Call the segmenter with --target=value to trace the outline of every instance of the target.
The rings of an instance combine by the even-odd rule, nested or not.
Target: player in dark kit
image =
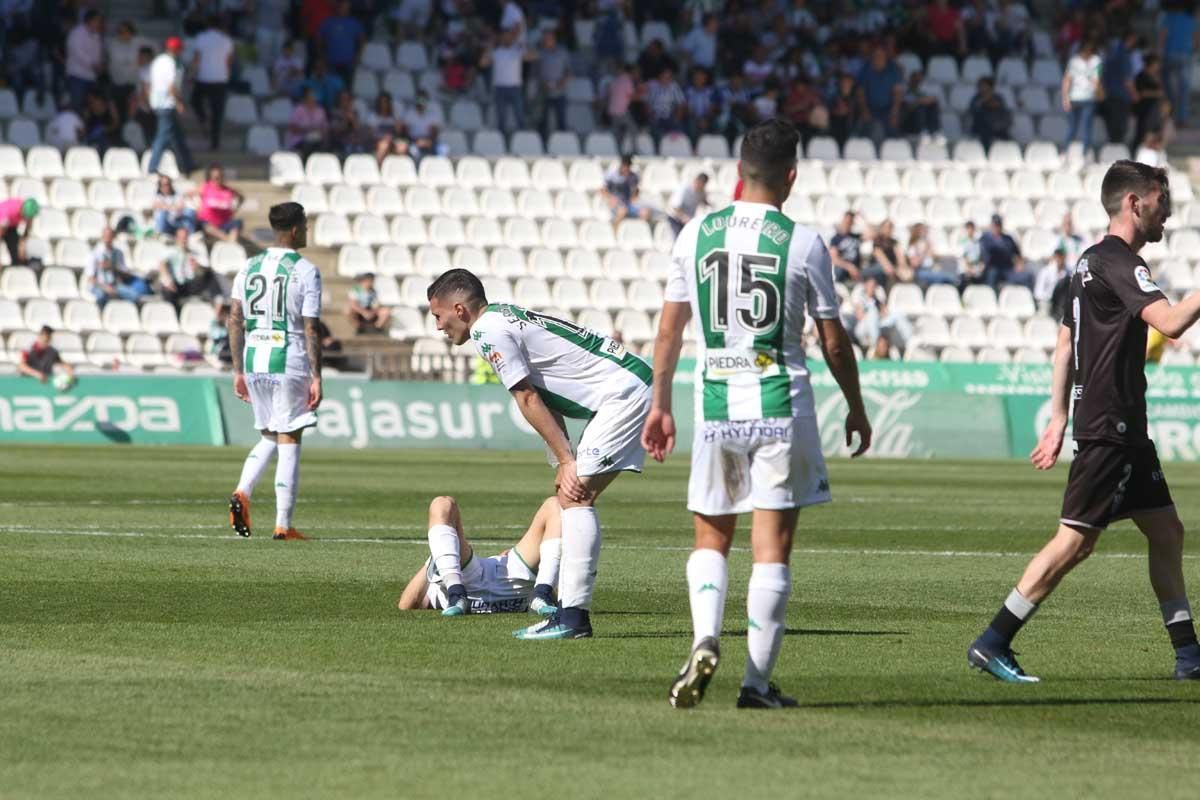
[[[1073,433],[1076,446],[1057,533],[1033,559],[991,624],[968,649],[968,664],[1007,682],[1030,683],[1040,680],[1023,672],[1013,656],[1011,640],[1068,572],[1087,558],[1103,530],[1113,521],[1131,518],[1148,540],[1150,577],[1176,657],[1175,678],[1200,680],[1200,650],[1185,589],[1182,565],[1184,531],[1147,429],[1145,358],[1148,325],[1175,340],[1200,317],[1200,291],[1173,306],[1155,283],[1139,251],[1145,243],[1161,241],[1164,222],[1172,213],[1166,171],[1131,161],[1118,161],[1106,172],[1100,197],[1110,219],[1107,237],[1083,253],[1076,268],[1054,356],[1051,421],[1030,457],[1037,470],[1053,467],[1062,447],[1071,398],[1075,402]]]

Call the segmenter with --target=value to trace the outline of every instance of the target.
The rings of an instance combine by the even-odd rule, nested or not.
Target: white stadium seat
[[[131,365],[144,368],[161,366],[166,364],[159,338],[154,335],[146,333],[134,333],[127,338],[125,344],[125,351],[126,359]]]
[[[215,318],[212,306],[205,302],[188,302],[181,307],[179,317],[179,328],[185,334],[198,337],[208,335],[210,326]]]
[[[248,129],[246,137],[246,147],[249,152],[256,155],[269,155],[280,149],[281,144],[277,128],[272,125],[255,124]]]
[[[318,216],[314,229],[314,245],[325,247],[336,247],[353,242],[351,227],[346,217],[338,214],[327,213]]]
[[[321,185],[333,185],[343,183],[343,176],[340,162],[335,155],[328,153],[314,153],[308,157],[305,167],[306,178],[309,183]]]
[[[10,266],[0,272],[0,296],[8,299],[21,301],[40,297],[40,291],[34,271],[26,267]]]
[[[119,335],[141,332],[141,324],[136,305],[122,300],[110,300],[104,307],[101,316],[104,328],[107,332]]]
[[[273,185],[282,186],[288,186],[305,181],[305,171],[303,163],[297,154],[288,152],[275,152],[270,155],[269,164],[270,181]]]
[[[351,185],[335,185],[330,188],[328,194],[329,212],[349,216],[366,213],[365,195],[360,187]]]
[[[988,285],[969,285],[964,291],[962,297],[964,309],[969,315],[985,318],[989,318],[998,314],[996,294]]]
[[[378,163],[372,155],[359,153],[349,155],[343,165],[343,178],[346,183],[352,186],[370,186],[382,182]]]

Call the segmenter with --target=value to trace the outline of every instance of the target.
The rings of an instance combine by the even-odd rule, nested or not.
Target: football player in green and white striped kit
[[[322,399],[321,370],[322,351],[319,321],[321,306],[321,278],[316,266],[296,252],[307,245],[307,219],[302,205],[289,201],[272,207],[268,216],[275,238],[274,245],[250,259],[234,279],[228,330],[233,363],[235,395],[252,404],[256,425],[263,437],[247,457],[237,489],[230,498],[230,524],[241,537],[251,535],[249,507],[252,490],[277,452],[275,540],[304,539],[291,523],[298,490],[300,448],[303,429],[317,425],[316,410]]]
[[[780,209],[796,177],[797,131],[789,124],[776,118],[754,127],[743,139],[738,170],[745,185],[741,199],[726,208],[692,219],[676,240],[654,357],[654,401],[641,441],[653,457],[660,462],[674,447],[675,424],[671,414],[671,386],[688,320],[694,316],[700,348],[697,361],[695,427],[687,507],[694,513],[695,547],[686,567],[694,630],[693,651],[668,692],[671,705],[682,708],[698,704],[717,665],[727,583],[727,558],[739,514],[752,513],[751,541],[754,561],[747,594],[748,655],[738,708],[781,708],[798,704],[769,682],[785,630],[785,611],[791,585],[789,559],[799,508],[831,501],[803,341],[806,310],[814,319],[827,363],[850,407],[845,424],[847,447],[854,432],[859,436],[858,456],[870,446],[871,430],[863,405],[852,344],[840,321],[829,252],[816,232],[787,218]]]
[[[579,327],[570,322],[511,304],[488,304],[481,281],[466,269],[453,269],[441,275],[428,289],[430,309],[439,329],[457,346],[472,340],[480,356],[490,362],[529,424],[541,435],[555,460],[557,497],[562,508],[558,611],[550,619],[514,633],[520,639],[575,639],[591,637],[590,609],[598,562],[601,534],[594,501],[622,471],[640,472],[646,455],[639,438],[650,404],[651,368],[609,336]],[[589,420],[573,453],[563,422],[563,417]],[[447,593],[452,603],[466,602],[465,593],[448,582]],[[539,577],[534,597],[548,600],[549,587]],[[445,548],[457,548],[455,537],[446,536]]]

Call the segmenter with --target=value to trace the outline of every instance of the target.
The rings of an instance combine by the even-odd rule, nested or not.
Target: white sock
[[[1187,621],[1192,619],[1191,609],[1188,601],[1185,599],[1178,601],[1171,601],[1160,603],[1160,608],[1165,626]]]
[[[461,569],[460,543],[456,529],[450,525],[439,524],[431,527],[428,532],[428,539],[432,560],[446,587],[462,584]]]
[[[1006,599],[1005,606],[1010,612],[1020,620],[1026,621],[1035,613],[1039,606],[1039,604],[1033,602],[1024,597],[1015,587]]]
[[[266,470],[276,452],[277,445],[275,441],[264,437],[254,446],[246,458],[236,491],[242,492],[246,497],[250,498],[256,485]]]
[[[748,626],[747,638],[748,654],[743,685],[765,692],[781,647],[785,626],[786,607],[791,585],[790,568],[784,563],[755,563],[752,569],[747,598]]]
[[[601,539],[601,534],[598,517],[593,507],[573,507],[562,510],[561,519],[561,563],[559,596],[561,607],[590,609],[597,570]]]
[[[535,585],[546,585],[553,586],[557,585],[559,578],[560,564],[562,556],[561,538],[544,539],[539,546],[539,554],[540,558]]]
[[[276,504],[277,508],[276,521],[276,528],[287,529],[292,528],[292,517],[296,500],[298,494],[300,453],[300,443],[286,444],[280,443],[277,448],[277,462],[275,476]]]
[[[696,549],[690,554],[686,569],[693,626],[694,630],[693,647],[706,637],[719,638],[722,628],[727,586],[727,560],[719,551],[708,549]]]

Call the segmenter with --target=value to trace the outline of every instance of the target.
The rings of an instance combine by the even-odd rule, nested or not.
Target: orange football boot
[[[308,538],[294,528],[282,529],[284,528],[276,528],[273,537],[274,540],[305,540]]]

